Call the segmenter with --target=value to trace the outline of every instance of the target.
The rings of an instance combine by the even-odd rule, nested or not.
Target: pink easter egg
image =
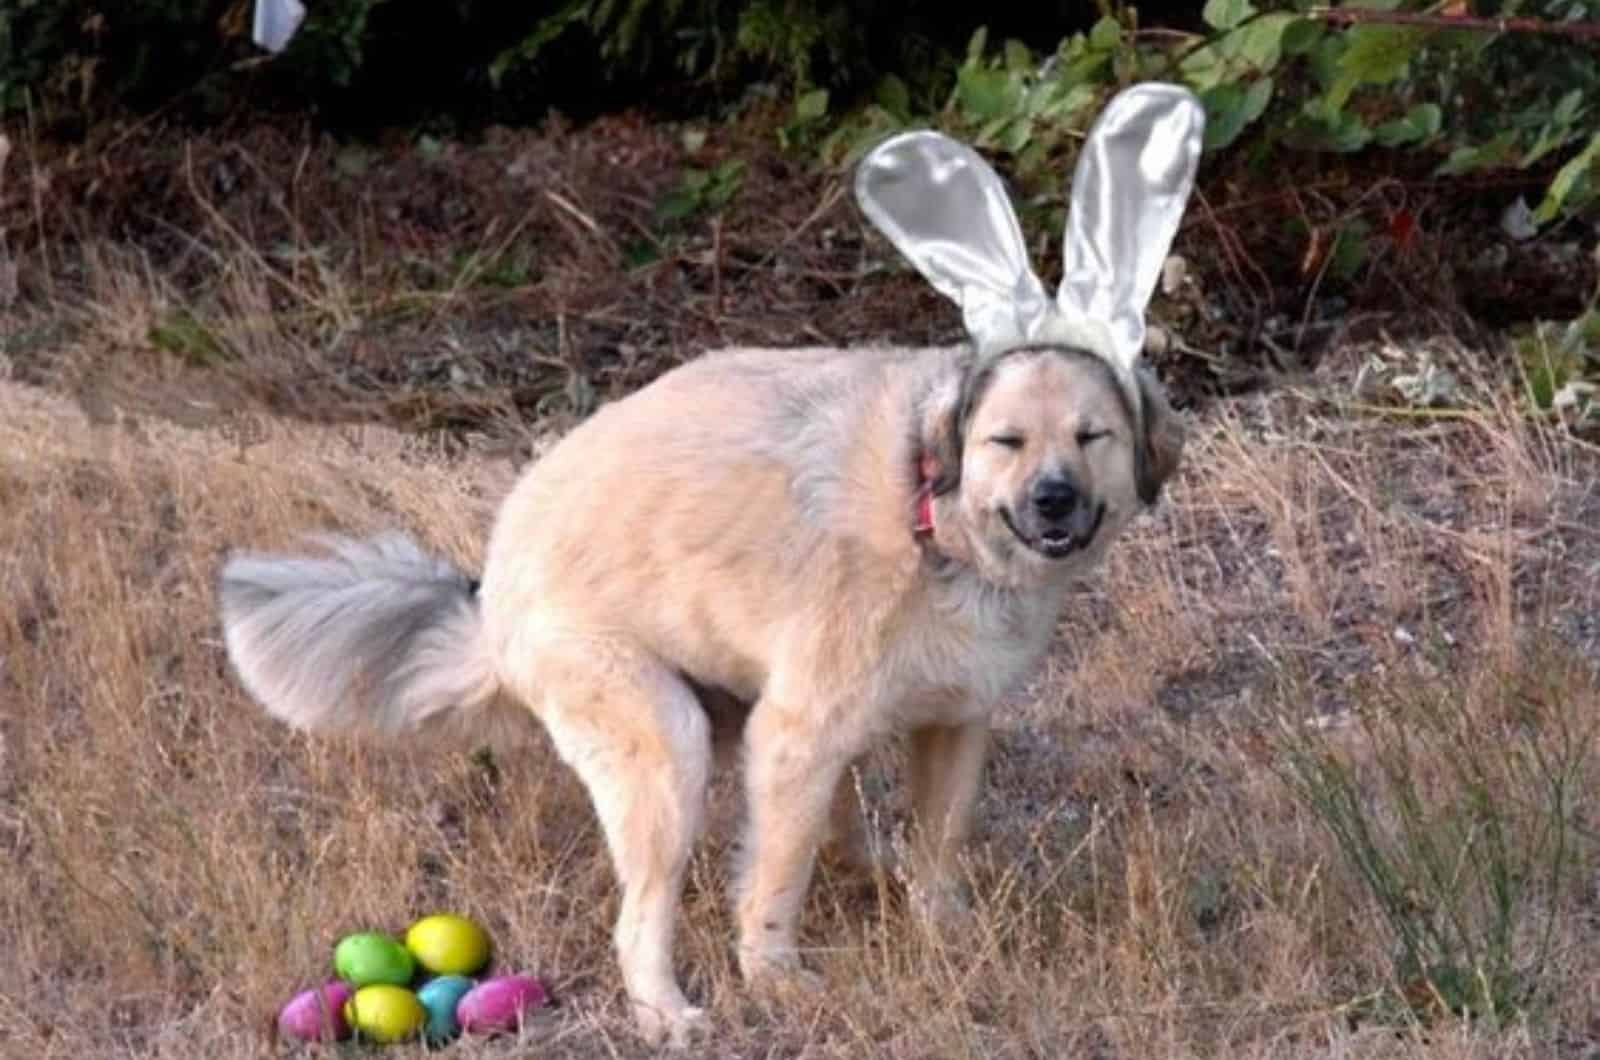
[[[347,984],[338,980],[331,980],[319,988],[308,989],[296,995],[281,1010],[278,1020],[278,1027],[283,1034],[296,1040],[308,1042],[320,1042],[340,1040],[349,1036],[350,1028],[344,1014],[344,1006],[355,991]]]
[[[462,997],[457,1005],[456,1018],[463,1031],[469,1033],[486,1034],[515,1031],[527,1013],[549,1003],[548,992],[540,980],[532,976],[515,974],[487,978]]]

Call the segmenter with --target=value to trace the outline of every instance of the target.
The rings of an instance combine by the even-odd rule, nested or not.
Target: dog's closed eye
[[[1024,440],[1022,436],[1012,433],[1003,433],[992,436],[987,440],[992,444],[998,445],[1011,450],[1020,450],[1024,444]]]
[[[1079,431],[1076,436],[1076,440],[1079,446],[1086,446],[1092,443],[1106,438],[1111,435],[1111,431],[1104,429],[1085,429]]]

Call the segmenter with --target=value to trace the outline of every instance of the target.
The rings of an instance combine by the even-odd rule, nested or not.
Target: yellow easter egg
[[[406,933],[405,945],[417,962],[428,971],[436,975],[472,975],[484,967],[489,960],[491,947],[488,933],[473,920],[454,914],[442,913],[424,917],[413,924]]]
[[[345,1017],[361,1038],[381,1043],[401,1042],[415,1037],[427,1021],[427,1012],[415,994],[407,988],[386,984],[379,984],[360,987],[345,1005]]]

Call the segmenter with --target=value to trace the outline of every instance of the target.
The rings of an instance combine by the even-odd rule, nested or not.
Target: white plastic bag
[[[299,27],[305,16],[305,9],[300,0],[256,0],[253,25],[253,40],[257,45],[275,53],[282,51]]]

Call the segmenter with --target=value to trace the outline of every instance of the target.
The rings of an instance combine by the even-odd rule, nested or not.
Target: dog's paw
[[[793,949],[753,951],[746,949],[740,953],[740,967],[742,976],[751,992],[763,996],[778,999],[820,993],[824,988],[824,980],[820,975],[805,968]]]
[[[632,1006],[638,1033],[651,1048],[687,1049],[706,1033],[709,1021],[704,1009],[684,1003],[666,1006],[635,1001]]]

